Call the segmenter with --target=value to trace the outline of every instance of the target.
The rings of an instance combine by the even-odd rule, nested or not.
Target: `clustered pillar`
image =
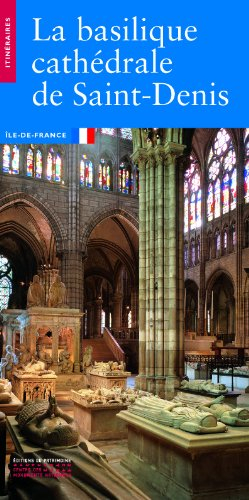
[[[183,216],[183,174],[181,165],[177,163],[177,158],[183,154],[184,145],[166,141],[164,145],[158,143],[154,146],[150,143],[147,149],[138,147],[133,156],[134,161],[138,163],[140,174],[140,200],[139,212],[140,216],[139,277],[139,375],[137,379],[137,384],[141,389],[148,390],[164,397],[172,397],[179,379],[183,374],[183,312],[184,290],[183,247],[183,230],[182,226]]]

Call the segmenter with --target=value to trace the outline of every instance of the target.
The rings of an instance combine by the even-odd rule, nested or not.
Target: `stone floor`
[[[121,465],[122,460],[128,452],[127,440],[109,440],[107,441],[95,441],[94,445],[104,453],[110,465],[125,478],[129,480],[140,489],[152,500],[161,500],[165,498],[150,488],[143,482],[124,467]],[[73,416],[73,406],[68,393],[61,393],[63,392],[57,394],[57,399],[59,404],[62,409],[72,416]],[[238,397],[237,404],[240,407],[249,407],[249,393],[245,393],[244,391],[240,391],[241,395]],[[128,387],[134,387],[135,377],[130,377],[128,381]],[[6,464],[6,478],[8,474],[8,467]],[[7,460],[10,459],[8,455]],[[126,500],[132,500],[131,498]]]

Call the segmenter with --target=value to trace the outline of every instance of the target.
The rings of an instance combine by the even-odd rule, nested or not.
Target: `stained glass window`
[[[227,230],[224,231],[223,240],[223,245],[225,252],[227,249],[228,243]]]
[[[197,242],[197,260],[199,263],[200,259],[200,238],[198,235]]]
[[[186,269],[188,266],[188,242],[185,242],[184,245],[184,265]]]
[[[245,155],[245,159],[244,176],[244,192],[245,202],[248,203],[249,201],[249,128],[246,128],[244,132]]]
[[[10,169],[10,146],[8,145],[4,145],[3,150],[3,172],[5,173],[9,173]]]
[[[41,178],[42,176],[42,154],[40,150],[38,149],[37,148],[36,155],[36,159],[35,176],[37,178]]]
[[[190,166],[186,171],[184,177],[184,230],[185,234],[189,230],[196,229],[201,226],[201,202],[200,175],[200,168],[199,163],[194,154],[190,155]]]
[[[236,245],[236,233],[235,224],[232,224],[231,231],[232,229],[232,243],[233,249]]]
[[[93,187],[93,165],[91,161],[89,160],[85,154],[82,154],[82,156],[80,164],[80,183],[81,185],[86,187],[91,188]]]
[[[132,190],[132,181],[131,170],[131,166],[126,164],[125,162],[121,162],[119,167],[118,178],[118,191],[123,193],[126,194],[130,194]]]
[[[102,128],[100,129],[101,133],[101,134],[113,136],[117,135],[116,134],[117,129],[113,128]]]
[[[48,180],[52,180],[53,168],[53,159],[52,152],[50,151],[47,156],[47,178]]]
[[[231,138],[226,129],[220,129],[216,135],[209,152],[207,169],[208,171],[208,181],[209,181],[207,197],[207,218],[209,222],[215,218],[220,217],[221,213],[225,214],[236,208],[237,186],[236,155]]]
[[[228,213],[229,211],[229,176],[230,175],[226,174],[223,179],[222,190],[222,198],[223,214]]]
[[[220,232],[217,230],[215,234],[216,240],[216,256],[219,256],[221,248],[221,241]]]
[[[4,173],[15,174],[19,174],[19,149],[17,145],[11,146],[11,147],[8,145],[4,145],[3,148],[3,171]]]
[[[110,162],[105,161],[105,159],[101,159],[100,161],[98,173],[98,188],[106,191],[110,191],[111,189],[111,169]]]
[[[213,185],[210,183],[208,187],[207,202],[207,217],[209,221],[213,219],[214,213],[214,200],[213,189]]]
[[[61,158],[59,154],[57,152],[54,162],[55,166],[55,170],[54,179],[56,182],[60,182],[61,180]]]
[[[196,258],[195,247],[195,241],[193,240],[191,240],[191,257],[192,265],[194,266],[196,262],[195,263]]]
[[[2,255],[0,255],[0,310],[5,309],[6,309],[8,305],[9,297],[12,291],[12,270],[9,262],[7,258]]]
[[[28,176],[32,177],[34,174],[34,154],[32,148],[29,148],[27,154],[27,176]]]
[[[131,128],[121,128],[120,130],[120,134],[123,139],[132,140],[132,133]]]
[[[52,181],[59,182],[61,181],[62,173],[62,166],[61,157],[58,152],[57,154],[52,147],[50,149],[47,156],[47,180]]]
[[[11,170],[13,174],[19,174],[19,150],[18,146],[14,145],[12,151],[12,161]]]

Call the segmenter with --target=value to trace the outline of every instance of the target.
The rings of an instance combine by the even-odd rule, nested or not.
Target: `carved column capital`
[[[144,169],[147,161],[147,153],[146,149],[142,148],[138,148],[131,156],[132,160],[134,163],[138,163],[140,171]]]
[[[171,164],[175,162],[176,158],[181,157],[185,148],[185,145],[177,144],[178,143],[167,142],[164,147],[164,148],[166,159],[167,164]]]

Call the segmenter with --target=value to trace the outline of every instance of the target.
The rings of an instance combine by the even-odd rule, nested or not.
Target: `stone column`
[[[175,388],[178,383],[178,379],[183,373],[184,366],[183,359],[183,315],[184,293],[183,246],[183,168],[177,164],[177,157],[182,155],[184,148],[182,144],[173,143],[168,141],[154,140],[152,132],[147,149],[141,148],[134,152],[133,159],[138,162],[140,173],[140,204],[139,209],[140,221],[139,266],[140,271],[139,284],[139,375],[137,379],[137,385],[141,388],[149,390],[162,396],[173,397]]]
[[[245,339],[245,333],[248,335],[248,330],[245,332],[244,329],[243,306],[243,277],[242,254],[244,239],[244,224],[243,220],[244,202],[244,155],[243,134],[243,130],[241,130],[241,139],[237,162],[237,198],[236,221],[236,288],[234,292],[235,300],[235,319],[236,323],[235,336],[235,344],[242,347],[247,344],[249,339]]]
[[[131,293],[131,327],[133,328],[137,328],[138,324],[138,292],[137,288],[132,288]]]
[[[52,357],[53,363],[52,367],[56,374],[57,372],[58,374],[58,350],[59,340],[60,326],[53,326],[52,333]]]
[[[245,268],[244,271],[246,272],[247,278],[246,276],[245,287],[243,297],[243,303],[244,319],[243,324],[244,336],[240,335],[239,339],[237,335],[236,339],[236,345],[240,345],[242,346],[249,347],[249,340],[248,336],[249,328],[249,268]]]
[[[81,355],[80,344],[80,319],[78,325],[76,325],[74,335],[74,372],[76,373],[80,373],[80,359]]]
[[[115,292],[113,296],[113,307],[112,324],[112,328],[115,329],[120,329],[122,325],[122,302],[123,296],[121,293]]]
[[[80,198],[79,194],[80,186],[79,157],[78,147],[74,145],[68,145],[68,176],[69,196],[68,231],[67,251],[63,252],[62,257],[62,281],[64,278],[67,289],[69,306],[78,309],[83,310],[84,288],[83,280],[84,278],[84,266],[83,264],[85,257],[81,247],[80,234]]]
[[[87,333],[86,331],[87,337],[93,338],[93,322],[94,310],[94,306],[92,301],[89,301],[87,304]]]
[[[96,299],[94,302],[94,309],[93,328],[93,337],[101,337],[101,322],[102,304],[103,303],[102,299]]]

